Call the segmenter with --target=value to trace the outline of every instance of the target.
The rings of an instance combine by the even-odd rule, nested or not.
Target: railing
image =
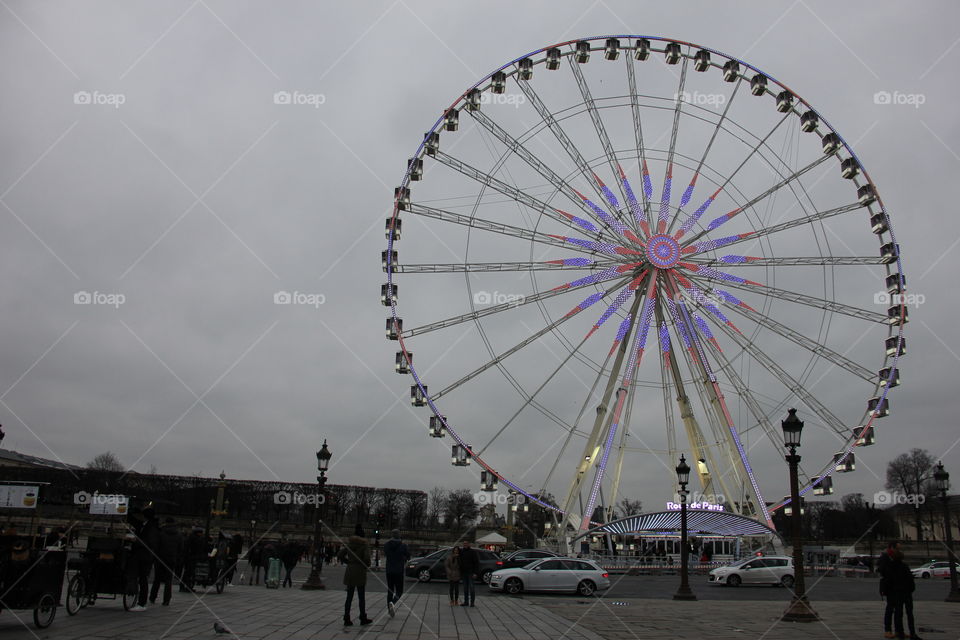
[[[613,573],[626,573],[632,575],[674,575],[680,572],[680,557],[669,556],[665,559],[645,559],[631,556],[591,555],[585,557],[596,562],[607,571]],[[806,564],[804,574],[814,576],[829,576],[851,578],[875,578],[876,574],[865,567],[839,564]],[[716,556],[710,561],[690,560],[688,568],[691,575],[706,575],[713,569],[729,565],[737,560],[732,556]]]

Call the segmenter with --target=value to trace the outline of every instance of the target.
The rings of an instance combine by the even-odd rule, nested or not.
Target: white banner
[[[90,495],[89,508],[90,515],[126,515],[128,507],[128,497],[124,495],[114,494],[96,494]]]
[[[23,508],[34,509],[37,507],[39,496],[39,486],[17,485],[0,485],[0,507],[13,508]]]

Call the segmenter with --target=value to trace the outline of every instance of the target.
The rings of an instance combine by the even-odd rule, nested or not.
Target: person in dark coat
[[[291,540],[282,545],[280,551],[280,558],[285,570],[285,575],[282,582],[283,587],[288,586],[292,588],[292,572],[296,566],[301,556],[301,550],[299,546],[296,542]]]
[[[226,574],[226,580],[229,586],[232,586],[237,564],[242,553],[243,545],[243,538],[238,532],[231,537],[228,545],[226,561],[227,565]]]
[[[882,552],[877,561],[877,570],[880,576],[880,595],[886,599],[883,618],[884,634],[885,638],[893,638],[894,636],[892,625],[895,604],[894,600],[890,598],[888,593],[889,571],[893,556],[899,549],[900,545],[899,541],[890,541],[886,549]]]
[[[460,556],[461,579],[463,586],[463,592],[464,600],[461,606],[475,606],[475,581],[480,574],[479,555],[474,548],[473,550],[470,540],[465,540],[462,545]]]
[[[135,508],[131,509],[129,524],[133,537],[127,562],[127,578],[129,591],[137,593],[137,602],[129,611],[144,611],[147,602],[149,587],[149,576],[159,542],[159,526],[153,509],[149,507],[142,510]]]
[[[181,587],[181,591],[190,591],[194,589],[196,578],[196,571],[197,563],[206,561],[207,547],[206,540],[201,527],[194,526],[191,533],[186,539],[184,545],[184,578]]]
[[[248,551],[247,557],[250,570],[250,577],[248,582],[248,586],[259,585],[260,571],[262,565],[263,553],[263,544],[257,541]]]
[[[173,519],[168,517],[160,531],[154,571],[154,579],[150,594],[149,601],[155,604],[161,583],[164,588],[162,605],[168,606],[171,600],[173,579],[175,568],[180,564],[183,553],[184,540]]]
[[[401,541],[399,529],[393,529],[391,533],[391,539],[384,544],[384,553],[386,561],[385,574],[387,585],[387,594],[388,612],[392,618],[395,614],[395,606],[403,594],[405,564],[410,557],[407,545]]]
[[[370,556],[369,545],[364,536],[362,525],[357,524],[355,528],[355,534],[349,538],[346,545],[342,547],[338,555],[340,562],[346,565],[343,581],[347,591],[344,612],[344,626],[351,626],[350,613],[354,592],[357,592],[360,615],[359,621],[362,626],[372,623],[371,619],[367,618],[365,610],[365,588],[368,569],[370,565]]]
[[[913,605],[913,593],[915,589],[915,581],[911,571],[904,561],[903,553],[899,550],[895,550],[891,557],[891,561],[887,569],[887,582],[886,586],[888,600],[892,600],[894,604],[893,620],[896,637],[901,639],[908,637],[912,640],[920,640],[916,633]],[[903,615],[906,611],[909,636],[904,636]]]

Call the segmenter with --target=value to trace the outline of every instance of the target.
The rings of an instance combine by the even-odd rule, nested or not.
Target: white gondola
[[[444,424],[446,420],[446,416],[442,416],[432,415],[429,420],[429,433],[430,437],[441,438],[445,436],[446,430]]]
[[[735,82],[740,76],[740,64],[735,60],[728,60],[723,66],[723,79],[727,82]]]
[[[425,135],[425,150],[427,154],[432,157],[436,155],[436,153],[439,149],[439,132],[431,132]]]
[[[859,175],[860,171],[857,161],[853,157],[842,160],[841,165],[841,176],[846,179],[851,179]]]
[[[575,61],[582,64],[588,62],[590,57],[590,43],[586,41],[579,41],[575,47]]]
[[[841,147],[841,141],[838,135],[834,132],[830,132],[823,136],[822,141],[822,150],[825,155],[829,155],[834,153]]]
[[[881,418],[889,415],[889,398],[883,398],[882,404],[880,397],[873,397],[868,402],[868,412],[874,413],[876,418]]]
[[[385,228],[385,237],[389,240],[392,232],[394,242],[399,241],[401,237],[402,225],[402,220],[399,218],[395,218],[391,216],[386,219]]]
[[[610,60],[617,60],[620,54],[620,41],[616,38],[607,38],[605,45],[605,59]]]
[[[750,81],[751,93],[756,96],[761,96],[766,93],[767,83],[767,78],[758,72]]]
[[[518,61],[519,71],[519,77],[524,80],[528,80],[532,79],[533,75],[533,61],[529,58],[524,58]]]
[[[462,446],[458,444],[452,445],[452,454],[451,452],[452,464],[455,466],[468,466],[470,463],[470,453],[467,447]]]
[[[674,42],[671,42],[666,45],[664,52],[665,60],[667,64],[674,65],[679,62],[681,55],[681,48],[679,44]]]
[[[908,313],[908,308],[904,305],[893,305],[887,309],[887,324],[894,326],[900,326],[909,322]]]
[[[492,492],[496,490],[498,482],[497,476],[489,471],[485,470],[481,472],[481,490],[485,492]]]
[[[491,79],[491,91],[495,94],[504,94],[506,87],[506,73],[499,71],[494,73]]]
[[[444,120],[444,126],[447,131],[457,131],[459,124],[459,112],[455,109],[451,109],[446,112]]]
[[[889,230],[885,214],[881,211],[871,216],[870,221],[872,232],[878,235],[885,233]]]
[[[403,211],[408,210],[407,208],[411,201],[410,198],[410,190],[406,187],[395,187],[395,198],[399,210]]]
[[[390,251],[389,254],[389,263],[388,260],[388,251],[384,249],[381,253],[381,258],[382,268],[385,273],[388,269],[388,263],[392,269],[396,265],[398,258],[398,254],[396,250]]]
[[[794,98],[793,94],[786,90],[784,90],[778,94],[776,101],[776,107],[777,111],[784,113],[789,111],[793,108]]]
[[[784,515],[791,518],[793,514],[792,501],[784,505]],[[799,497],[800,507],[800,514],[804,516],[806,512],[805,507],[805,501],[803,497]],[[785,496],[783,499],[784,502],[792,500],[790,496]]]
[[[903,292],[903,289],[906,285],[906,280],[905,276],[898,272],[894,272],[886,277],[885,282],[888,294],[892,296]]]
[[[815,131],[819,123],[819,116],[813,111],[811,110],[804,113],[801,117],[801,130],[804,132],[811,132]]]
[[[555,70],[559,69],[560,63],[561,52],[559,48],[554,47],[546,51],[546,68],[549,70]]]
[[[846,473],[854,471],[856,466],[855,463],[855,454],[852,452],[849,453],[841,451],[834,454],[834,463],[836,465],[836,472],[841,473]]]
[[[381,303],[385,306],[397,305],[398,288],[398,284],[385,283],[381,285]]]
[[[386,319],[386,337],[390,340],[398,340],[399,336],[402,331],[402,319],[390,317]]]
[[[710,67],[710,54],[708,51],[700,49],[694,56],[694,69],[699,72],[706,72]]]
[[[471,112],[479,110],[481,102],[481,93],[479,89],[473,88],[467,94],[465,104],[466,109]]]
[[[647,60],[649,58],[651,49],[651,44],[649,40],[645,38],[641,38],[636,41],[635,50],[635,59],[641,61]]]
[[[428,393],[428,389],[426,385],[422,385],[416,384],[417,385],[412,385],[410,390],[411,404],[415,407],[427,406]]]
[[[906,352],[906,339],[898,336],[891,336],[885,339],[885,348],[887,356],[903,356]]]
[[[408,160],[408,168],[410,180],[414,181],[418,181],[422,179],[423,171],[423,162],[422,158],[412,158]]]
[[[899,247],[894,243],[890,242],[881,246],[880,250],[880,254],[884,264],[889,264],[895,262],[899,254]]]
[[[816,477],[812,479],[814,486],[813,492],[815,496],[832,495],[833,493],[833,482],[831,476],[825,476],[821,477]]]
[[[864,425],[853,428],[853,432],[857,446],[870,446],[876,443],[875,434],[875,428],[871,425],[869,428]]]
[[[412,352],[397,351],[395,358],[395,369],[397,374],[408,374],[410,371],[410,365],[412,364],[413,354]]]
[[[858,188],[858,200],[864,207],[876,201],[876,195],[875,190],[872,184],[865,184]]]

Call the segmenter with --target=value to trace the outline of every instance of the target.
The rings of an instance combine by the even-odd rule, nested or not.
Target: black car
[[[414,558],[407,562],[405,572],[406,577],[414,578],[422,582],[428,582],[432,580],[447,580],[444,562],[452,548],[445,548],[420,558]],[[492,572],[502,567],[498,566],[499,557],[495,552],[483,549],[474,549],[478,555],[480,568],[480,577],[483,583],[489,583]]]
[[[501,569],[522,567],[535,560],[551,557],[560,557],[560,554],[544,549],[522,549],[511,553],[500,560],[497,564],[497,569]]]

